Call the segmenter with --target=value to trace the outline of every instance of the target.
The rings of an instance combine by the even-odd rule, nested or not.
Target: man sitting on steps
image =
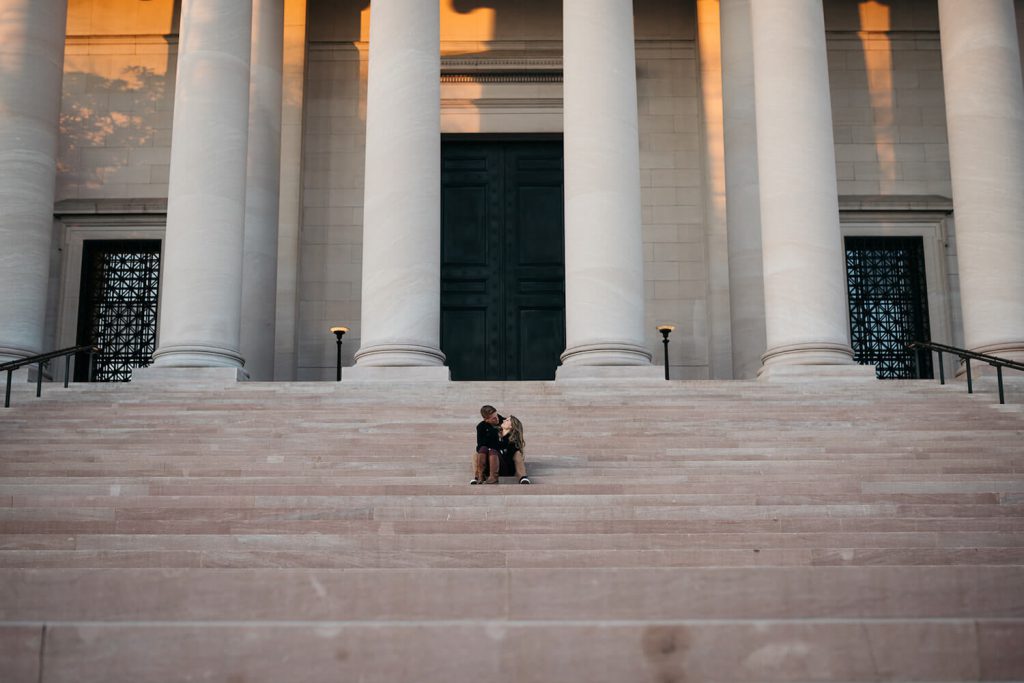
[[[476,426],[477,438],[476,450],[473,457],[474,467],[474,476],[470,483],[471,485],[482,484],[497,484],[500,465],[500,456],[501,440],[499,429],[504,419],[492,405],[483,405],[480,410],[483,420]],[[488,471],[488,478],[484,479],[484,470]]]

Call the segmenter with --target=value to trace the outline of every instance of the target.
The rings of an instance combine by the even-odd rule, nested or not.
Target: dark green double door
[[[516,141],[482,142],[446,141],[442,147],[441,347],[446,356],[453,380],[553,380],[565,339],[562,141]]]

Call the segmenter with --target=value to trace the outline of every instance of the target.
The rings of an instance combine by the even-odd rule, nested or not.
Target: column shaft
[[[439,3],[419,0],[391,0],[374,3],[371,10],[368,79],[361,314],[360,349],[355,355],[358,366],[441,366],[445,359],[439,348],[440,320],[440,94]]]
[[[244,235],[242,284],[241,352],[246,361],[246,370],[253,380],[274,380],[275,322],[276,317],[278,225],[279,214],[284,0],[254,0],[250,92],[245,224]]]
[[[965,343],[968,349],[1024,361],[1024,193],[1024,92],[1013,2],[1009,0],[974,2],[939,0],[942,57],[956,236]]]
[[[766,348],[763,269],[762,264],[760,205],[757,159],[757,134],[754,100],[754,63],[751,31],[750,0],[721,0],[721,15],[724,137],[725,141],[726,191],[730,305],[734,379],[749,379],[755,377]]]
[[[279,205],[277,260],[277,289],[275,335],[275,356],[274,377],[278,380],[294,380],[296,376],[297,323],[300,226],[302,222],[302,158],[303,114],[306,50],[306,0],[285,0],[284,49],[282,84],[283,100],[282,104],[281,169]]]
[[[566,350],[562,355],[563,366],[649,365],[651,355],[645,344],[643,258],[642,245],[637,102],[632,4],[629,0],[563,0],[565,207]]]
[[[844,256],[840,231],[832,122],[822,0],[776,0],[750,3],[755,76],[756,122],[762,235],[767,348],[762,372],[773,365],[836,365],[853,363],[849,339]]]
[[[58,133],[67,5],[64,0],[5,0],[0,6],[0,362],[29,356],[42,352],[50,261]]]
[[[159,342],[153,365],[167,367],[240,366],[239,337],[249,98],[250,45],[252,0],[184,0],[182,7],[168,197],[168,209]]]

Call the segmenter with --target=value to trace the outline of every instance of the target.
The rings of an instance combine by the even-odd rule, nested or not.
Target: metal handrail
[[[7,371],[4,407],[9,407],[14,369],[30,365],[38,365],[36,385],[36,397],[41,397],[42,375],[43,366],[53,359],[61,357],[65,357],[64,387],[68,388],[69,382],[70,359],[73,355],[83,352],[88,352],[89,362],[87,377],[88,382],[93,381],[94,367],[94,356],[101,352],[101,348],[93,345],[80,345],[82,346],[71,347],[0,364],[0,371]]]
[[[965,362],[968,389],[968,393],[973,393],[973,382],[970,362],[972,359],[982,361],[996,368],[997,372],[999,400],[1000,404],[1005,404],[1004,389],[1002,371],[1004,367],[1024,372],[1024,363],[1020,363],[1007,359],[976,352],[960,348],[928,341],[915,341],[909,343],[907,347],[928,349],[938,353],[940,376],[940,384],[945,384],[943,353],[949,353],[957,356]]]

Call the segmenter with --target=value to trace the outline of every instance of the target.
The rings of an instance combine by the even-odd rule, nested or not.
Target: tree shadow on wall
[[[63,74],[61,107],[59,127],[58,184],[66,189],[69,185],[94,192],[109,184],[161,181],[147,176],[148,167],[169,164],[174,85],[181,6],[181,0],[173,0],[162,37],[167,49],[159,51],[162,56],[141,52],[134,57],[127,54],[121,56],[126,62],[133,59],[142,63],[126,64],[118,70],[111,57],[100,55],[86,63],[89,70],[70,70]],[[129,168],[133,162],[138,168]]]
[[[141,149],[167,148],[168,160],[173,101],[169,77],[149,67],[135,65],[122,68],[120,78],[105,78],[94,73],[78,71],[65,73],[59,127],[58,173],[63,184],[71,184],[94,188],[113,182],[141,181],[137,178],[119,176],[118,172],[129,165],[132,150]],[[155,151],[147,163],[160,162],[161,153]]]

